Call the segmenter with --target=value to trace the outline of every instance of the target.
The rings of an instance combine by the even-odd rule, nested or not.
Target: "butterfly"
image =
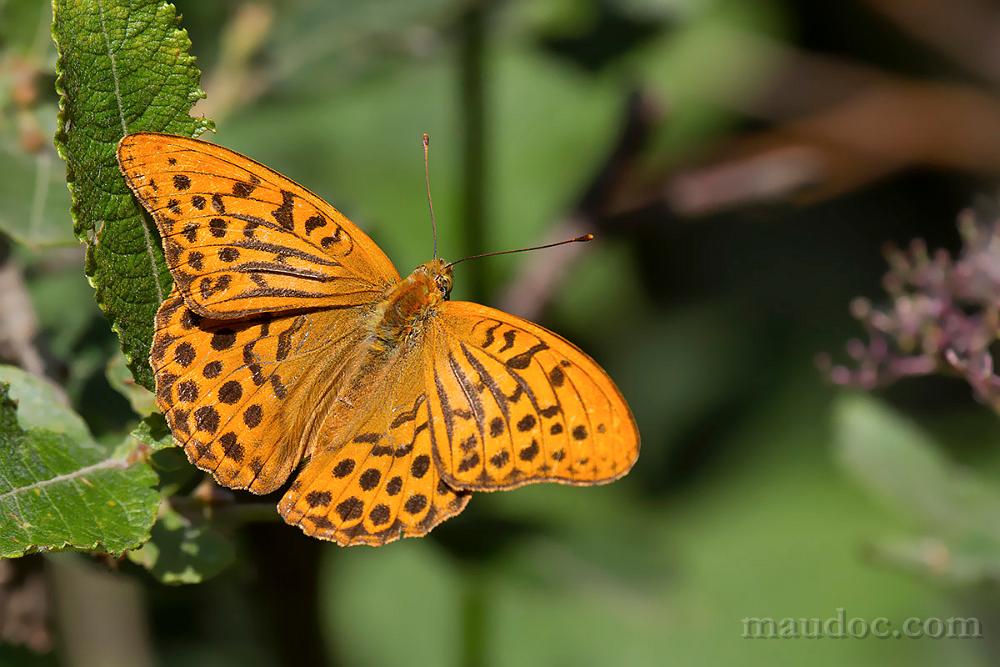
[[[510,489],[538,481],[593,486],[625,476],[638,457],[639,433],[627,403],[605,371],[574,344],[536,324],[476,303],[451,301],[452,265],[432,258],[403,279],[379,247],[339,211],[308,190],[248,157],[200,140],[146,132],[126,135],[117,146],[118,163],[129,187],[157,224],[174,287],[157,311],[151,354],[157,403],[190,461],[224,486],[266,495],[294,478],[277,506],[283,519],[309,535],[347,545],[381,545],[402,537],[421,536],[465,508],[472,492]]]

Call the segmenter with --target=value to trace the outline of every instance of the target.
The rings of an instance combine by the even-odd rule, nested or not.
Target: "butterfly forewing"
[[[152,215],[163,238],[166,261],[189,306],[202,315],[219,318],[239,317],[257,313],[369,303],[383,296],[386,287],[400,280],[397,272],[379,247],[337,210],[293,181],[235,152],[201,141],[154,133],[139,133],[126,136],[119,145],[118,156],[129,186]]]
[[[434,429],[435,456],[445,481],[456,488],[484,491],[511,488],[534,482],[554,481],[572,484],[596,484],[612,481],[627,473],[638,457],[639,437],[630,410],[613,382],[592,359],[566,340],[541,327],[501,311],[468,302],[445,302],[441,306],[425,357],[425,379]]]

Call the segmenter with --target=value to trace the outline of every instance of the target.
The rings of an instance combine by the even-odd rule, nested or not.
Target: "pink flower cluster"
[[[988,223],[969,209],[959,216],[959,227],[964,246],[956,260],[944,249],[929,253],[925,243],[916,239],[908,249],[888,248],[886,254],[890,269],[882,281],[890,300],[885,306],[874,306],[868,299],[858,298],[851,303],[851,312],[867,329],[868,341],[853,339],[847,343],[847,353],[854,362],[851,366],[834,365],[825,354],[818,360],[835,384],[854,386],[868,390],[886,385],[902,378],[940,373],[954,374],[966,379],[979,399],[1000,412],[1000,377],[995,373],[992,347],[1000,333],[1000,216],[992,215]]]

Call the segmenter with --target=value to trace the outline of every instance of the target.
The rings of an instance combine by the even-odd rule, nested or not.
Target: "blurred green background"
[[[281,523],[248,523],[233,534],[238,554],[232,567],[203,585],[167,588],[134,566],[67,554],[44,559],[36,651],[9,629],[0,656],[3,665],[689,665],[989,665],[998,662],[998,551],[986,552],[972,573],[930,561],[923,548],[968,507],[943,501],[944,519],[935,524],[905,499],[942,492],[908,464],[933,451],[936,465],[972,473],[994,497],[1000,471],[997,419],[961,381],[933,378],[895,385],[873,402],[832,387],[814,361],[860,333],[847,305],[859,293],[880,300],[881,244],[924,236],[931,246],[958,249],[955,215],[981,193],[992,193],[1000,164],[997,66],[986,49],[1000,6],[988,1],[601,0],[179,1],[208,96],[195,110],[216,119],[214,140],[275,168],[325,197],[368,231],[404,273],[431,256],[419,134],[431,134],[431,178],[443,257],[529,245],[591,229],[599,240],[586,246],[471,262],[457,269],[455,295],[522,312],[578,343],[605,366],[630,402],[642,435],[642,454],[632,474],[611,486],[590,489],[544,486],[474,497],[467,511],[423,539],[352,550],[312,541]],[[135,417],[104,374],[118,343],[94,303],[71,227],[62,164],[51,149],[56,103],[47,2],[0,0],[0,257],[30,298],[27,322],[42,372],[58,380],[99,439],[120,437]],[[745,639],[744,617],[833,617],[839,607],[851,618],[977,617],[985,633],[978,639]],[[0,576],[0,626],[11,626],[21,608],[10,584],[26,574]],[[982,534],[995,536],[1000,516],[986,513]],[[882,448],[895,437],[904,444],[888,456]],[[0,345],[7,362],[21,357]]]

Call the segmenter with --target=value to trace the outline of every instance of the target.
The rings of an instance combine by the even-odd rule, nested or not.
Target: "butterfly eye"
[[[436,277],[436,284],[442,293],[443,297],[446,299],[448,298],[452,289],[452,279],[450,275],[440,275]]]

